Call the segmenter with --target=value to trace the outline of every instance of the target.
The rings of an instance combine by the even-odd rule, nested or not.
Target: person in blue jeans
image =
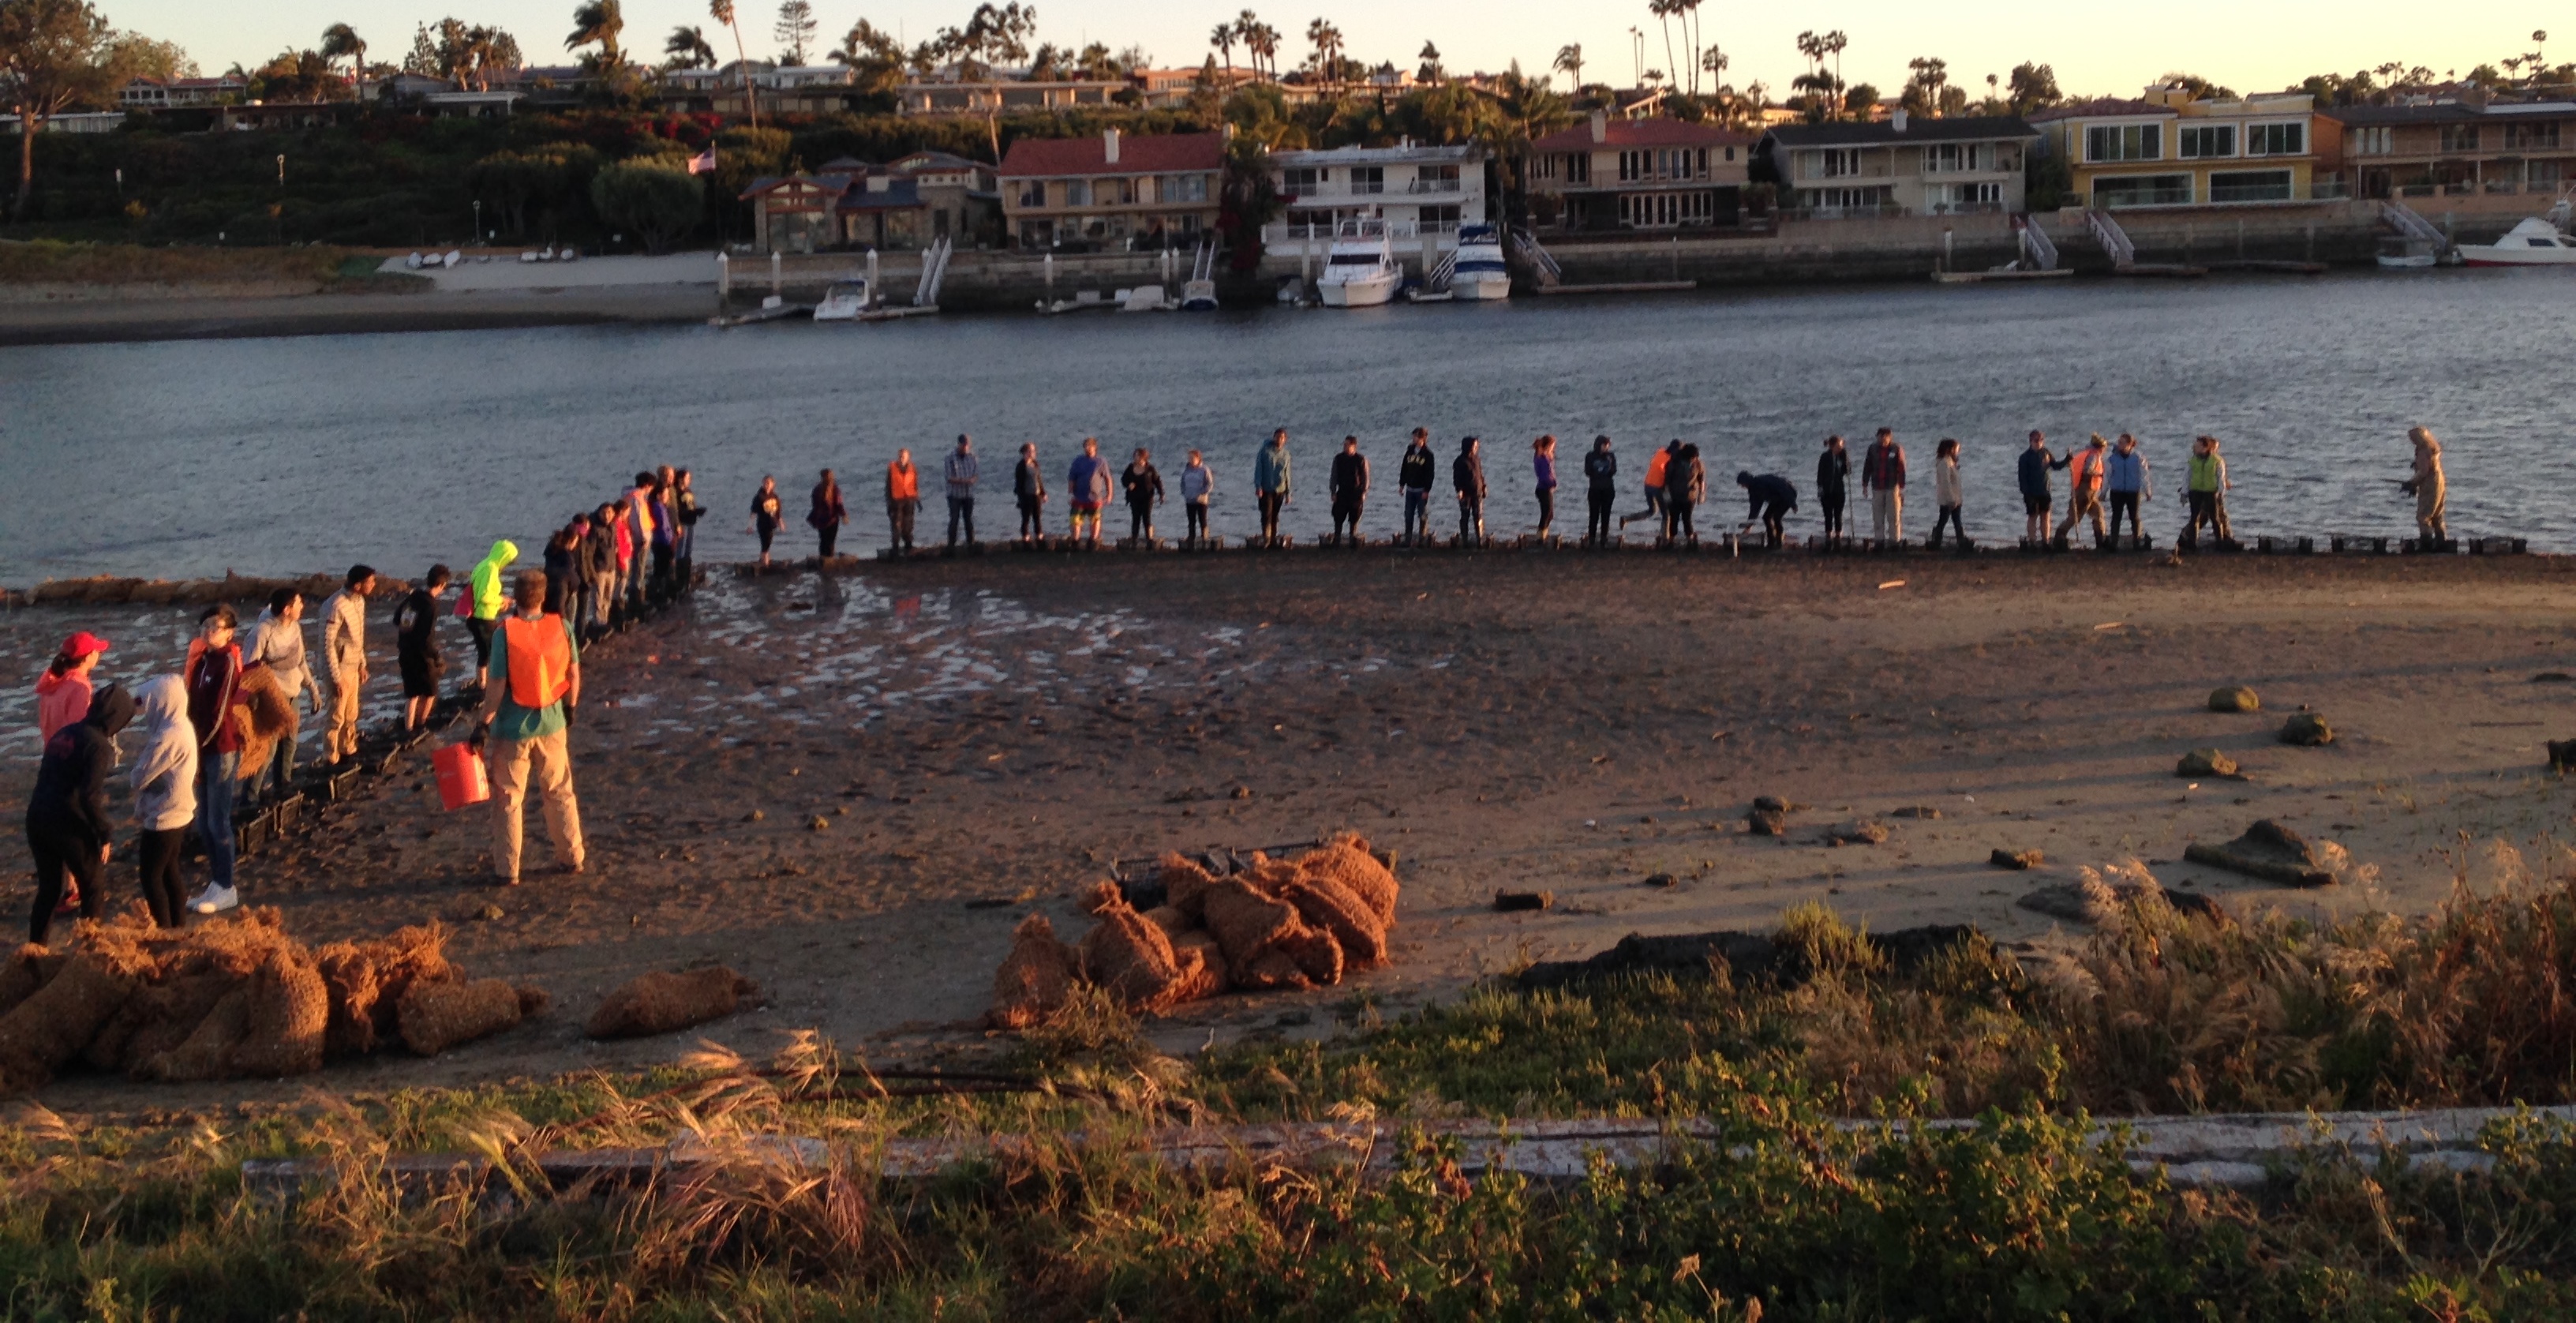
[[[1405,545],[1417,545],[1430,536],[1428,522],[1428,501],[1437,476],[1437,463],[1429,447],[1427,429],[1415,428],[1399,466],[1399,485],[1403,499],[1403,541]]]
[[[194,825],[208,855],[211,875],[208,884],[191,900],[189,908],[200,914],[215,914],[239,905],[234,868],[236,843],[231,814],[238,785],[242,734],[230,716],[243,664],[236,640],[238,619],[230,605],[216,604],[201,614],[198,635],[191,643],[184,673],[190,722],[199,743],[198,813]]]

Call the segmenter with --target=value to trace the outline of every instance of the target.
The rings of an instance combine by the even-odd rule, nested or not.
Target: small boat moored
[[[1507,299],[1510,294],[1510,279],[1498,232],[1490,225],[1466,225],[1459,229],[1449,290],[1457,300],[1484,301]]]
[[[822,299],[816,306],[813,315],[815,321],[858,321],[871,305],[873,292],[866,278],[852,277],[834,281],[828,286]]]
[[[1337,230],[1324,269],[1316,281],[1316,293],[1325,307],[1353,308],[1385,305],[1392,300],[1402,280],[1402,269],[1393,256],[1384,222],[1373,219],[1344,221]]]
[[[2552,220],[2542,217],[2531,217],[2519,222],[2493,245],[2458,245],[2462,261],[2471,266],[2576,266],[2576,242],[2563,234]]]
[[[2413,269],[2430,268],[2437,264],[2439,256],[2435,242],[2425,238],[2401,235],[2390,235],[2380,240],[2376,257],[2377,266],[2389,269]]]

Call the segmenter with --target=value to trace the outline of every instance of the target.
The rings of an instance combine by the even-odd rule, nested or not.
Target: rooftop
[[[1892,145],[1919,142],[2036,138],[2039,132],[2019,116],[1982,116],[1978,117],[1910,118],[1901,126],[1895,121],[1863,123],[1849,122],[1784,126],[1770,130],[1769,137],[1788,147]]]
[[[1465,162],[1482,158],[1483,148],[1472,145],[1449,146],[1405,143],[1391,147],[1371,147],[1348,146],[1330,149],[1277,151],[1269,154],[1272,164],[1282,166],[1316,166],[1338,164],[1363,164],[1386,161]]]
[[[1055,139],[1023,138],[1013,141],[998,171],[1004,177],[1069,176],[1215,170],[1223,166],[1226,138],[1221,132],[1171,135],[1120,135],[1118,161],[1108,160],[1108,133]]]
[[[1595,138],[1595,123],[1587,122],[1537,139],[1530,145],[1537,151],[1577,151],[1596,146],[1621,147],[1690,147],[1724,145],[1751,145],[1756,136],[1718,126],[1657,117],[1630,119],[1607,117],[1597,123],[1602,136]]]
[[[2081,118],[2104,118],[2136,116],[2178,117],[2178,112],[2170,106],[2132,98],[2103,97],[2068,102],[2042,110],[2027,117],[2030,123],[2045,123]]]

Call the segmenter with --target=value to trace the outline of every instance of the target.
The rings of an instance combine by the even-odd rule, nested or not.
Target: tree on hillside
[[[86,0],[0,0],[0,101],[19,116],[19,173],[12,214],[24,219],[32,193],[34,141],[48,120],[77,103],[108,103],[122,79],[114,51],[115,32]]]
[[[236,64],[233,75],[244,78],[250,99],[276,103],[293,103],[341,100],[351,96],[350,85],[339,77],[330,58],[315,50],[297,51],[289,49],[255,70],[244,71]]]
[[[782,0],[772,35],[781,48],[782,63],[792,66],[805,66],[819,27],[810,0]]]
[[[2012,114],[2026,116],[2061,103],[2064,99],[2050,65],[2025,62],[2013,67],[2006,83],[2008,105]]]
[[[1649,0],[1648,10],[1660,23],[1664,41],[1667,47],[1667,67],[1679,67],[1674,59],[1670,27],[1670,19],[1680,11],[1678,0]]]
[[[351,66],[351,79],[353,87],[362,88],[366,71],[365,60],[367,45],[350,24],[336,23],[327,28],[322,35],[319,53],[331,60],[348,59]]]
[[[1582,71],[1584,63],[1583,47],[1578,43],[1563,45],[1556,53],[1551,67],[1554,71],[1565,73],[1573,87],[1579,90],[1582,86]]]
[[[1220,23],[1215,25],[1211,33],[1209,43],[1211,47],[1223,54],[1225,68],[1231,69],[1232,51],[1238,36],[1235,25],[1231,23]]]
[[[2158,81],[2161,85],[2181,87],[2195,100],[2231,101],[2237,99],[2237,95],[2233,90],[2196,75],[2185,72],[2168,72],[2160,77]]]
[[[1880,99],[1880,92],[1874,85],[1864,82],[1850,85],[1843,93],[1842,108],[1845,117],[1866,122],[1870,119]]]
[[[741,76],[746,106],[752,128],[756,129],[759,125],[756,95],[751,81],[747,58],[744,53],[734,0],[710,0],[710,12],[712,19],[732,30],[737,46],[737,69]]]
[[[1341,53],[1344,47],[1344,37],[1338,27],[1319,17],[1310,22],[1305,34],[1313,49],[1309,64],[1321,80],[1327,82],[1341,81]]]
[[[567,51],[594,45],[597,53],[584,57],[584,64],[596,71],[615,71],[625,64],[621,43],[623,20],[620,0],[585,0],[574,11],[575,28],[565,39],[564,46]]]
[[[869,96],[892,98],[902,82],[906,65],[905,51],[895,38],[861,19],[844,36],[841,46],[830,55],[832,61],[853,68],[861,90]]]
[[[683,167],[656,161],[630,161],[604,167],[591,179],[590,192],[594,208],[603,219],[635,235],[650,253],[662,253],[696,227],[704,211],[704,189],[700,179]]]
[[[112,43],[111,61],[124,78],[151,77],[166,80],[198,77],[200,71],[196,62],[178,43],[151,38],[131,31],[117,34]]]
[[[1417,80],[1425,83],[1438,84],[1444,80],[1445,74],[1441,55],[1433,41],[1427,39],[1417,57],[1420,63],[1416,76]]]
[[[1908,62],[1910,75],[1901,92],[1901,105],[1911,114],[1932,118],[1943,113],[1947,94],[1958,90],[1950,87],[1946,61],[1937,57],[1915,57]]]
[[[403,63],[404,72],[450,81],[460,90],[488,90],[493,72],[520,68],[525,62],[516,40],[504,30],[480,25],[468,25],[453,17],[441,19],[434,29],[424,24],[417,29],[412,50]]]
[[[665,70],[716,68],[717,56],[700,28],[688,25],[676,25],[665,43]]]
[[[1275,81],[1277,76],[1276,56],[1281,38],[1277,30],[1259,20],[1253,10],[1245,9],[1240,14],[1236,22],[1239,37],[1247,49],[1257,75],[1266,69],[1270,78]]]

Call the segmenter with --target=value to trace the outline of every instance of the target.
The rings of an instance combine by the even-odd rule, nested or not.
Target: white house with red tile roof
[[[1459,226],[1487,224],[1485,151],[1481,147],[1413,144],[1409,141],[1394,147],[1280,151],[1269,154],[1268,168],[1285,214],[1263,228],[1265,247],[1293,254],[1303,252],[1310,239],[1329,244],[1340,222],[1357,219],[1383,221],[1387,235],[1410,252],[1417,240],[1428,239],[1439,252],[1454,248]]]
[[[1226,151],[1225,134],[1127,135],[1111,128],[1098,135],[1068,138],[1021,138],[1013,142],[998,169],[1007,234],[1021,247],[1032,249],[1071,246],[1110,250],[1194,238],[1216,226]]]

